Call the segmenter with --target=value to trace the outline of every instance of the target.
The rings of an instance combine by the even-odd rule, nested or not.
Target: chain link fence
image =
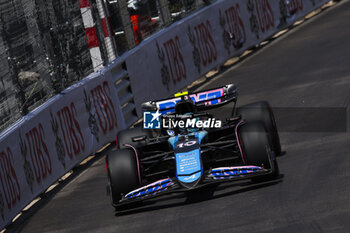
[[[216,0],[0,0],[0,133],[18,119],[48,100],[49,98],[93,72],[97,67],[101,67],[127,51],[137,46],[145,39],[163,28],[214,2]],[[92,19],[93,27],[88,28],[86,18]],[[92,61],[100,61],[97,65]],[[98,52],[93,54],[92,50]]]

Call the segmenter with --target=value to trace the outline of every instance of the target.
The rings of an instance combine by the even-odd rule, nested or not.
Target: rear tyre
[[[237,114],[241,115],[243,119],[249,122],[250,121],[262,121],[270,135],[272,143],[272,148],[277,156],[281,155],[281,146],[278,132],[273,112],[271,107],[267,101],[259,101],[261,102],[257,102],[242,106],[237,109]]]
[[[119,132],[117,136],[118,144],[118,148],[127,148],[129,147],[124,145],[127,144],[132,146],[135,148],[145,145],[145,141],[141,141],[135,142],[134,143],[133,138],[140,138],[145,137],[152,138],[153,135],[152,130],[146,130],[140,127],[136,127],[134,128],[126,129]]]
[[[138,166],[135,153],[132,149],[115,149],[108,153],[106,157],[106,161],[112,201],[113,207],[120,202],[122,195],[126,195],[129,192],[137,188],[140,184]]]
[[[262,176],[257,177],[252,179],[254,181],[258,181],[277,178],[279,175],[279,170],[277,161],[274,155],[272,153],[271,159],[268,152],[271,146],[268,135],[263,122],[259,121],[260,122],[248,122],[244,124],[238,128],[239,139],[242,146],[243,153],[246,160],[246,164],[249,165],[261,166],[267,169],[271,169],[272,173]]]

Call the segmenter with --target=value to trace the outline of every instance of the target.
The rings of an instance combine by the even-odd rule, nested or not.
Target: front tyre
[[[272,148],[278,157],[281,153],[281,146],[278,132],[273,112],[271,107],[267,101],[259,101],[261,102],[257,102],[242,106],[237,109],[237,114],[241,115],[242,119],[249,122],[250,121],[262,121],[264,124],[270,135],[272,143]]]
[[[251,165],[260,166],[271,170],[270,174],[254,178],[253,177],[253,181],[267,180],[277,178],[279,175],[279,170],[277,161],[275,157],[270,150],[271,144],[266,130],[263,122],[259,121],[253,122],[248,122],[242,125],[238,128],[239,142],[242,147],[242,151],[247,165]]]
[[[107,170],[113,206],[117,205],[121,199],[122,195],[126,195],[129,192],[137,188],[138,185],[140,185],[139,171],[135,153],[132,149],[127,148],[125,149],[115,149],[108,153],[106,160]]]

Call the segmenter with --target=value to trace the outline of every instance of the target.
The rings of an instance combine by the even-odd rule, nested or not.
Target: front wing
[[[176,177],[163,179],[147,185],[132,191],[123,196],[119,203],[114,206],[121,206],[136,202],[153,198],[158,196],[176,192],[183,192],[199,188],[210,184],[222,182],[232,181],[236,181],[244,179],[247,179],[258,176],[265,175],[272,173],[272,170],[257,166],[236,166],[232,167],[221,167],[212,169],[204,174],[200,183],[191,189],[185,188],[178,182]]]

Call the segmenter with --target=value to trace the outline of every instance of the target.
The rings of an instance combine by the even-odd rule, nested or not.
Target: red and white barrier
[[[116,55],[115,57],[116,52],[114,48],[113,41],[112,37],[108,20],[107,15],[105,11],[104,6],[102,0],[96,0],[96,4],[97,8],[100,18],[103,31],[105,47],[106,47],[107,54],[109,62],[110,62],[116,59]]]
[[[95,25],[95,24],[92,13],[90,1],[88,0],[79,0],[80,8],[84,26],[86,35],[88,42],[91,58],[94,70],[96,71],[103,67],[103,60],[101,55],[100,46],[98,41],[97,32]]]

